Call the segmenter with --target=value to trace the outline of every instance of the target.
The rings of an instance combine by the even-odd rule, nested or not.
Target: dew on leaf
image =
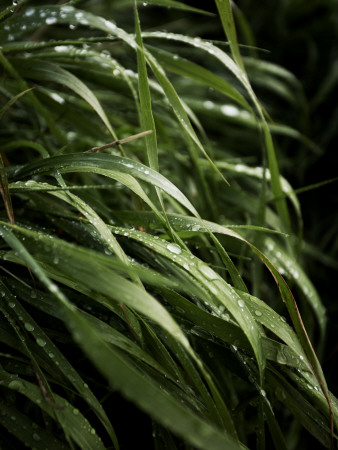
[[[41,338],[38,338],[37,337],[36,342],[40,347],[44,347],[46,345],[46,341],[45,340]]]
[[[180,246],[176,244],[170,243],[167,245],[167,249],[171,252],[176,254],[180,254],[181,252],[182,251]]]

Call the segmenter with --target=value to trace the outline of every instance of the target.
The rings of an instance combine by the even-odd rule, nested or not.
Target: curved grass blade
[[[116,386],[128,399],[132,399],[138,406],[164,425],[198,448],[203,449],[207,444],[216,450],[221,450],[225,447],[231,449],[246,448],[227,433],[222,433],[216,428],[205,421],[188,409],[175,399],[137,371],[118,353],[114,352],[76,311],[61,291],[46,275],[41,267],[11,232],[2,226],[1,231],[4,238],[10,246],[12,246],[40,280],[58,299],[63,309],[67,325],[80,345],[103,375]],[[167,329],[174,339],[179,343],[194,357],[193,353],[186,338],[168,313],[158,305],[154,319]],[[138,308],[140,299],[150,295],[141,290],[142,295],[137,295],[135,289],[140,289],[128,282],[128,289],[124,291],[123,300],[129,299],[129,303]],[[35,234],[26,230],[11,226],[12,229],[25,234],[26,238]],[[123,294],[121,287],[114,276],[113,284],[116,292],[116,286],[120,287],[118,294]],[[99,284],[100,288],[106,289],[96,277],[95,284]],[[143,312],[147,315],[152,314],[148,306]],[[82,257],[78,261],[84,266]],[[74,250],[72,256],[74,264]],[[111,296],[111,289],[108,290]],[[135,294],[138,301],[135,301]],[[81,278],[83,282],[83,272]]]
[[[69,402],[54,392],[54,396],[58,404],[63,405],[63,409],[57,410],[58,419],[62,423],[65,433],[69,435],[79,446],[82,450],[102,450],[105,448],[101,440],[96,434],[95,430],[90,425],[88,421],[78,410],[74,409]],[[0,380],[3,386],[19,393],[23,395],[29,399],[45,412],[52,418],[55,419],[55,411],[45,400],[39,387],[15,375],[8,374],[8,373],[0,369]]]
[[[29,77],[37,80],[50,81],[65,86],[76,93],[88,103],[98,115],[115,140],[117,138],[103,109],[94,93],[78,78],[70,72],[55,64],[39,59],[32,58],[27,62],[20,60],[17,62],[16,69],[18,72],[24,74]]]
[[[17,170],[15,174],[16,178],[20,178],[34,175],[40,173],[47,173],[57,169],[60,173],[75,172],[91,172],[99,173],[114,178],[130,187],[132,178],[135,177],[152,184],[160,188],[167,193],[175,198],[194,215],[198,216],[197,212],[190,202],[181,192],[177,187],[159,173],[144,165],[136,161],[114,155],[100,154],[68,154],[33,162],[20,169]],[[142,197],[149,205],[149,201],[142,193]],[[140,191],[132,188],[138,195]]]
[[[65,444],[55,436],[41,427],[36,423],[28,416],[24,414],[8,402],[0,399],[0,424],[25,445],[38,450],[43,450],[47,448],[51,450],[56,450],[67,449],[67,445]],[[18,385],[21,381],[17,381]],[[15,381],[11,382],[15,384]]]
[[[26,33],[39,25],[64,23],[72,24],[79,24],[96,28],[104,31],[109,34],[114,34],[128,44],[131,48],[136,49],[138,47],[134,39],[123,30],[119,28],[113,23],[107,20],[84,11],[77,10],[71,6],[64,5],[59,7],[51,6],[47,8],[30,8],[25,11],[26,17],[19,16],[13,20],[8,21],[8,30],[2,35],[0,30],[0,41],[11,33],[14,37],[21,36],[17,29],[24,21]],[[227,184],[227,182],[223,176],[216,167],[209,155],[206,152],[195,132],[191,124],[182,102],[172,85],[164,73],[162,68],[150,53],[146,51],[146,58],[148,63],[165,93],[181,126],[184,133],[200,150],[207,159],[213,168]],[[31,20],[26,20],[28,15]]]
[[[20,77],[20,75],[10,62],[4,55],[0,50],[0,62],[8,74],[9,73],[17,82],[19,87],[22,91],[26,91],[25,100],[29,101],[34,107],[39,114],[43,117],[52,133],[61,143],[66,144],[67,140],[64,134],[57,125],[51,113],[44,106],[39,100],[31,89],[26,81]],[[1,36],[1,29],[0,34]]]
[[[215,0],[215,1],[224,30],[229,42],[233,59],[244,72],[245,70],[237,39],[237,35],[232,12],[232,7],[230,1],[226,0]]]
[[[148,33],[148,37],[180,41],[201,49],[212,55],[216,58],[230,70],[240,82],[246,90],[256,109],[260,120],[260,125],[263,133],[271,175],[271,186],[276,200],[275,204],[278,212],[284,224],[286,232],[290,232],[290,219],[286,203],[284,197],[282,200],[282,191],[279,170],[273,142],[269,128],[264,116],[264,111],[257,98],[251,86],[245,71],[240,65],[236,64],[234,60],[216,46],[199,38],[193,38],[183,35],[172,33],[158,32]],[[229,24],[234,30],[234,22]]]
[[[141,1],[143,0],[137,0],[137,3],[139,3],[143,5],[143,6],[147,6],[148,4],[153,5],[166,7],[185,11],[204,15],[209,16],[214,16],[214,14],[210,12],[197,8],[192,7],[181,2],[179,2],[175,0],[149,0],[146,2]]]
[[[149,50],[164,67],[173,72],[183,76],[188,77],[196,81],[214,89],[217,91],[230,98],[243,107],[251,112],[251,107],[242,95],[229,83],[205,68],[178,55],[153,47],[147,46]],[[147,33],[142,33],[142,36],[147,37]]]
[[[138,45],[137,50],[138,78],[138,84],[140,103],[140,113],[142,128],[149,129],[153,132],[146,139],[147,156],[149,167],[157,171],[159,170],[157,140],[155,124],[152,111],[151,98],[150,92],[143,45],[141,33],[140,22],[135,1],[134,5],[134,9],[136,33],[136,41]],[[174,240],[182,245],[184,245],[182,241],[176,236],[167,219],[164,205],[160,191],[155,187],[157,196],[159,200],[166,225],[170,234],[174,239]]]
[[[24,147],[31,148],[35,150],[44,158],[50,157],[49,156],[49,154],[47,150],[40,144],[39,143],[27,140],[15,140],[10,142],[6,143],[5,148],[11,148]]]
[[[331,404],[325,379],[320,365],[307,334],[303,323],[295,300],[287,284],[279,272],[269,259],[263,253],[237,233],[219,225],[208,222],[208,226],[211,231],[215,233],[220,232],[235,237],[250,246],[253,252],[262,260],[273,276],[280,291],[281,296],[287,307],[298,337],[310,364],[327,400],[329,405]],[[193,223],[195,219],[188,219]],[[200,226],[200,222],[195,225]],[[301,356],[304,355],[302,351]]]
[[[219,293],[226,305],[230,301],[230,306],[228,306],[234,315],[246,332],[253,347],[256,356],[259,362],[259,367],[263,375],[265,365],[260,340],[260,333],[258,332],[256,322],[246,308],[245,304],[233,290],[230,285],[226,284],[223,279],[206,265],[200,262],[201,268],[195,272],[201,277],[201,271],[206,276],[201,283],[209,285],[208,289],[215,295]],[[52,159],[54,161],[61,158],[68,158],[66,157],[53,157],[39,162],[43,165],[43,171],[48,167],[57,168],[60,172],[64,172],[65,166],[51,163]],[[173,254],[176,248],[179,253],[181,252],[181,247],[174,244],[172,244]],[[144,233],[139,233],[138,236],[142,240],[148,238]],[[191,255],[187,255],[185,263],[189,265],[190,264],[189,259],[194,257]],[[210,279],[216,279],[219,286],[216,286],[216,281],[211,286]],[[128,230],[127,235],[133,237],[135,233]],[[170,255],[170,244],[168,244],[168,247],[165,254]],[[110,161],[110,155],[95,155],[96,157],[108,156],[108,161]],[[116,157],[121,161],[123,162],[124,158]],[[148,169],[149,175],[152,173],[150,168],[149,171]],[[53,193],[60,196],[62,193]],[[33,173],[37,173],[36,170],[33,169]],[[41,165],[38,170],[40,173]],[[181,197],[183,195],[178,191]],[[225,297],[223,292],[227,293]],[[153,173],[159,176],[156,172]],[[20,173],[23,175],[26,173]],[[174,187],[176,191],[178,189]],[[79,168],[78,164],[76,167]]]
[[[0,110],[0,122],[6,113],[9,108],[19,99],[28,92],[32,90],[34,88],[30,88],[28,89],[23,91],[18,94],[10,99]]]
[[[194,304],[178,293],[165,288],[159,288],[162,294],[177,311],[175,315],[179,321],[181,317],[185,320],[190,320],[192,324],[210,333],[224,342],[233,345],[250,353],[252,349],[250,344],[242,330],[233,322],[224,306],[213,307],[211,313],[204,310]],[[263,302],[251,303],[251,295],[247,303],[253,315],[261,324],[281,337],[289,345],[284,345],[277,342],[262,335],[262,344],[264,353],[267,359],[276,363],[304,370],[312,369],[306,362],[304,353],[295,334],[289,325]],[[275,316],[269,315],[272,310]]]
[[[101,405],[97,399],[81,378],[78,373],[34,320],[21,305],[0,279],[0,285],[1,293],[5,293],[5,298],[8,305],[17,318],[24,321],[26,330],[32,335],[44,353],[46,357],[52,364],[56,372],[61,372],[93,409],[104,425],[111,438],[115,448],[118,449],[119,447],[115,433],[113,428]]]
[[[282,374],[272,369],[268,376],[271,384],[274,388],[276,396],[295,416],[299,418],[304,427],[326,447],[329,448],[331,443],[329,427],[325,423],[324,418],[317,409],[312,406],[302,395],[298,388],[294,387],[284,378]]]
[[[327,322],[326,311],[313,285],[306,275],[302,268],[300,266],[276,241],[269,238],[264,239],[264,253],[273,263],[279,266],[279,272],[283,274],[288,278],[292,279],[303,293],[312,308],[318,322],[322,340],[324,339],[326,332],[326,324]]]

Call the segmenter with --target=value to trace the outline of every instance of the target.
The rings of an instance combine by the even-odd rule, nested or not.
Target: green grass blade
[[[218,10],[222,25],[229,42],[232,54],[234,60],[241,69],[244,70],[244,67],[237,39],[237,35],[233,17],[232,10],[231,2],[228,0],[215,0],[216,5]]]
[[[57,169],[62,173],[77,172],[96,172],[114,178],[119,177],[119,181],[123,182],[130,187],[130,181],[135,177],[152,184],[160,188],[167,193],[175,198],[194,215],[198,215],[196,210],[189,201],[176,186],[159,173],[144,165],[136,161],[114,155],[100,154],[73,154],[69,155],[59,156],[34,162],[17,171],[16,174],[17,178],[25,177],[40,173],[47,173]],[[142,196],[145,201],[150,202],[146,197]],[[139,194],[139,189],[135,192]],[[121,178],[123,174],[125,179]]]
[[[250,106],[243,96],[228,82],[212,72],[197,64],[175,54],[153,47],[148,46],[149,50],[164,67],[173,72],[180,75],[185,76],[214,89],[229,98],[230,98],[243,107],[248,110],[252,110]],[[143,33],[143,36],[147,37],[147,33]],[[151,38],[151,33],[149,35]]]
[[[110,435],[115,448],[119,448],[115,433],[113,428],[101,405],[97,399],[81,378],[78,373],[53,343],[49,338],[6,287],[0,279],[0,288],[2,293],[5,293],[6,302],[16,316],[18,320],[24,321],[26,330],[29,331],[32,336],[41,348],[45,355],[46,359],[52,363],[56,372],[62,372],[69,381],[79,393],[93,409],[104,425],[109,434]]]
[[[136,1],[144,6],[150,5],[154,5],[166,7],[185,11],[204,15],[209,16],[213,16],[214,14],[204,10],[197,8],[192,7],[181,2],[174,0],[150,0],[146,2],[142,2],[141,0]]]
[[[0,122],[1,120],[11,106],[19,99],[28,92],[32,90],[34,88],[30,88],[18,94],[10,99],[0,110]]]
[[[0,400],[0,408],[1,412],[0,417],[0,424],[10,432],[13,435],[22,442],[22,444],[31,448],[35,448],[38,450],[42,450],[47,448],[51,450],[56,450],[67,449],[66,445],[51,433],[46,431],[36,423],[32,421],[30,417],[24,414],[18,409],[4,400]],[[20,385],[20,380],[16,382]],[[32,425],[34,431],[32,433]],[[11,382],[15,384],[15,381]]]
[[[217,450],[225,447],[234,449],[246,448],[228,434],[222,433],[216,428],[201,419],[163,390],[137,371],[125,360],[102,340],[89,324],[80,316],[55,284],[49,280],[42,268],[11,232],[2,226],[1,231],[4,238],[9,245],[13,246],[23,260],[28,264],[39,279],[56,297],[64,308],[64,312],[68,326],[75,336],[77,341],[103,375],[117,386],[127,398],[131,399],[143,409],[159,421],[167,426],[197,447],[203,449],[207,443]],[[142,312],[151,316],[154,311],[153,319],[158,321],[165,326],[174,339],[179,343],[190,353],[188,341],[172,319],[160,305],[154,308],[155,303],[149,310],[150,303]],[[138,296],[135,289],[140,289],[130,283],[125,291],[122,299],[140,309],[140,298],[151,297],[142,290]],[[105,286],[95,277],[94,285],[112,294],[110,286]],[[17,227],[11,229],[23,232],[27,239],[33,233]],[[120,298],[123,291],[120,284],[116,284],[116,278],[113,282],[115,291],[118,285],[120,289],[116,293]],[[79,263],[84,266],[83,259],[79,258]],[[83,281],[83,272],[80,277]],[[72,252],[73,258],[74,265],[74,252]],[[162,320],[164,315],[167,320]],[[87,271],[87,283],[89,274]],[[97,448],[94,444],[91,448]],[[104,276],[105,281],[108,277]]]
[[[95,95],[81,80],[68,71],[55,64],[49,63],[45,61],[31,59],[28,64],[21,60],[17,62],[16,69],[19,73],[25,74],[29,73],[30,78],[41,81],[53,82],[65,86],[76,93],[88,103],[99,116],[112,136],[116,139],[117,138],[103,109]]]
[[[58,420],[61,422],[65,432],[67,434],[78,444],[81,449],[86,450],[94,449],[101,450],[105,448],[101,440],[96,434],[95,429],[92,428],[86,418],[68,402],[60,396],[54,393],[57,404],[63,406],[63,409],[57,409]],[[9,374],[2,370],[0,372],[0,380],[3,386],[25,396],[42,409],[52,418],[55,418],[56,410],[47,403],[39,387],[25,380],[14,375]]]

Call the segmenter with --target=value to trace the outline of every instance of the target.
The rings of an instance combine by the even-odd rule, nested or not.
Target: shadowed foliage
[[[47,449],[127,449],[141,446],[151,449],[304,449],[311,445],[332,449],[336,444],[338,404],[319,362],[327,352],[326,338],[333,328],[325,310],[330,307],[316,288],[316,273],[309,260],[336,271],[337,238],[331,225],[325,241],[315,242],[320,230],[309,226],[309,207],[302,214],[300,193],[333,185],[335,174],[309,181],[307,174],[317,160],[321,163],[334,135],[334,121],[327,124],[317,115],[329,102],[336,85],[335,50],[313,59],[323,44],[315,37],[334,34],[334,2],[303,1],[277,2],[276,10],[261,7],[253,14],[254,2],[221,0],[209,5],[169,0],[48,2],[21,0],[2,3],[0,11],[0,137],[1,145],[0,190],[3,203],[0,213],[0,343],[0,447]],[[295,68],[286,57],[287,49],[296,54],[303,41],[309,50]],[[327,67],[327,77],[306,79],[305,75],[319,63]],[[306,36],[304,23],[311,23],[320,10],[321,21]]]

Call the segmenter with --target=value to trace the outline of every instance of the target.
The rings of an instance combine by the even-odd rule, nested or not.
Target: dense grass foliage
[[[243,1],[241,10],[227,0],[217,0],[210,12],[173,0],[48,2],[25,0],[0,4],[1,185],[0,315],[0,446],[7,449],[26,447],[39,449],[126,449],[140,447],[152,449],[285,449],[336,446],[338,403],[327,384],[320,362],[326,350],[327,320],[326,307],[304,260],[312,254],[323,264],[335,268],[334,254],[325,256],[315,242],[307,242],[298,192],[309,164],[322,156],[327,133],[316,139],[311,133],[312,115],[307,98],[313,87],[300,82],[290,70],[268,59],[259,44],[263,10],[250,24],[245,15],[253,2]],[[324,85],[313,102],[319,109],[331,91]],[[295,15],[303,2],[293,0]]]

